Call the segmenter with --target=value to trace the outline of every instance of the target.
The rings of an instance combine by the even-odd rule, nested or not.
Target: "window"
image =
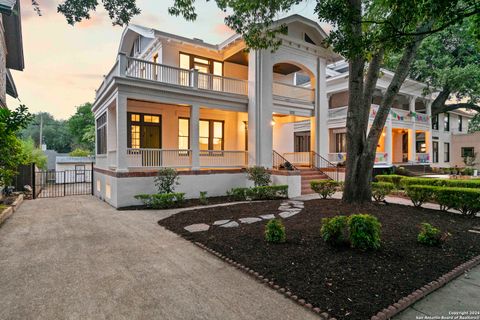
[[[179,126],[178,133],[178,148],[181,149],[189,149],[190,147],[189,134],[190,131],[189,126],[189,119],[187,118],[179,118],[179,123],[178,121]]]
[[[309,35],[305,33],[304,36],[304,41],[311,44],[316,45],[316,43],[308,36]]]
[[[475,155],[474,147],[462,147],[461,150],[461,156],[462,158],[467,157],[474,157]]]
[[[161,117],[162,116],[158,115],[135,113],[128,113],[128,148],[150,148],[157,149],[161,148]]]
[[[433,117],[432,118],[432,129],[434,130],[438,130],[439,128],[439,115],[437,114]]]
[[[444,131],[450,131],[450,114],[446,113],[444,115]]]
[[[459,115],[458,118],[458,128],[459,132],[462,132],[463,130],[463,117]]]
[[[450,160],[450,143],[444,143],[444,162],[449,162]]]
[[[335,136],[335,152],[340,153],[342,153],[346,152],[346,133],[336,133]]]
[[[206,73],[213,74],[219,76],[223,76],[223,64],[222,62],[207,58],[193,55],[185,53],[180,53],[180,68],[185,69],[195,69],[202,73]]]
[[[132,57],[140,53],[141,47],[141,41],[140,37],[137,37],[134,42],[130,53],[130,57],[131,55]]]
[[[155,55],[154,53],[153,59],[153,63],[156,63],[154,64],[158,63],[158,58],[159,56],[157,52]]]
[[[97,128],[96,132],[97,146],[97,154],[106,154],[107,152],[107,129],[106,112],[105,112],[96,120]]]
[[[432,144],[433,159],[433,163],[438,163],[439,149],[438,141],[433,141]]]

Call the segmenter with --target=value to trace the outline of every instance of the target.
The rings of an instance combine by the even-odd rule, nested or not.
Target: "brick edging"
[[[235,261],[208,247],[203,244],[198,242],[192,241],[192,243],[220,259],[226,262],[232,266],[252,277],[256,280],[260,282],[270,288],[278,292],[299,305],[320,317],[320,319],[327,320],[336,320],[336,318],[331,317],[327,312],[323,312],[320,308],[314,306],[303,299],[299,299],[299,297],[293,293],[280,286],[270,279],[267,278],[255,271]]]
[[[480,255],[479,255],[456,267],[449,272],[443,275],[436,280],[433,281],[416,290],[409,295],[404,297],[376,314],[372,316],[370,320],[384,320],[389,319],[406,309],[424,297],[442,287],[465,272],[480,264]]]
[[[0,213],[0,225],[1,225],[8,219],[18,210],[19,206],[23,203],[24,199],[24,195],[22,194],[20,194],[15,200],[12,204],[12,205],[6,208],[1,212]]]

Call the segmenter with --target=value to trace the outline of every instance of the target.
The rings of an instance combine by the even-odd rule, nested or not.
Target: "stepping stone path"
[[[247,217],[238,219],[239,222],[231,220],[226,219],[213,222],[212,226],[217,226],[225,228],[235,228],[239,227],[239,223],[246,224],[251,224],[265,220],[270,220],[275,218],[275,214],[267,214],[265,215],[260,215],[257,217]],[[279,211],[278,216],[285,219],[293,216],[299,213],[304,209],[304,205],[303,201],[288,200],[281,203],[278,209]],[[199,224],[193,224],[183,228],[191,233],[196,232],[208,231],[210,228],[209,224],[201,223]]]

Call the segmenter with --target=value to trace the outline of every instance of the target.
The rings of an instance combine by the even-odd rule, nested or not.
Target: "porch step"
[[[310,194],[314,193],[310,186],[310,182],[314,180],[324,180],[329,179],[329,177],[320,171],[316,169],[312,168],[305,168],[299,167],[301,168],[297,168],[300,170],[301,180],[301,193],[302,195],[306,194]]]
[[[401,167],[405,168],[409,174],[410,173],[413,176],[420,176],[433,173],[433,171],[430,165],[402,165]]]

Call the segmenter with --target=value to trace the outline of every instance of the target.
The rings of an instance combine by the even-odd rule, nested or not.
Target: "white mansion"
[[[123,32],[116,62],[97,91],[93,110],[96,121],[96,149],[95,194],[115,207],[138,204],[133,195],[156,192],[153,180],[160,167],[178,168],[180,175],[179,192],[185,192],[187,198],[197,198],[200,191],[207,191],[209,196],[224,195],[229,188],[249,185],[243,169],[248,166],[257,165],[272,168],[272,180],[278,184],[289,184],[289,196],[297,196],[308,190],[308,179],[336,174],[336,164],[344,161],[346,142],[345,129],[348,94],[348,65],[332,50],[321,45],[326,34],[316,22],[294,14],[279,21],[288,25],[288,34],[279,36],[283,43],[277,51],[245,51],[245,44],[240,35],[234,35],[222,43],[215,45],[135,25],[128,26]],[[391,112],[378,146],[376,162],[379,167],[388,167],[399,164],[427,163],[438,166],[449,166],[452,133],[466,132],[469,114],[461,111],[448,113],[432,120],[430,108],[431,97],[423,95],[424,84],[408,79],[402,87]],[[382,90],[386,89],[392,76],[391,72],[385,71],[377,86],[378,94],[372,101],[371,120],[375,115]],[[280,170],[287,161],[299,168],[309,167],[309,170]]]

